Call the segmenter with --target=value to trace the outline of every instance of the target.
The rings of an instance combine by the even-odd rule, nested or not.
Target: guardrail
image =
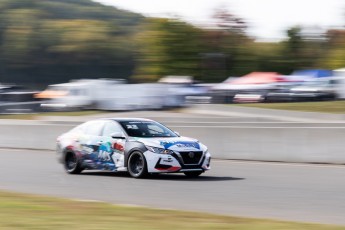
[[[345,128],[339,127],[214,127],[210,126],[204,127],[200,126],[194,127],[176,124],[168,126],[183,135],[197,138],[202,142],[206,144],[212,154],[213,158],[228,159],[292,162],[317,163],[322,163],[345,164],[345,143],[343,139],[345,135]],[[49,122],[27,121],[2,121],[0,125],[0,148],[7,148],[35,149],[50,150],[54,150],[57,136],[73,127],[71,124],[50,124]]]

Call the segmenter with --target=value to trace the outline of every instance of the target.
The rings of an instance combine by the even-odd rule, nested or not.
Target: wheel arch
[[[74,154],[77,158],[77,159],[80,163],[81,159],[82,161],[81,154],[74,150],[73,149],[72,147],[66,147],[62,152],[62,157],[61,159],[62,163],[65,161],[67,154]]]
[[[139,142],[127,142],[125,147],[124,158],[124,165],[127,166],[128,162],[128,160],[131,154],[136,151],[139,151],[143,153],[146,151],[147,151],[147,149],[143,143]]]
[[[82,171],[85,169],[80,165],[82,165],[82,161],[80,156],[81,155],[71,149],[67,149],[63,151],[63,155],[62,162],[67,173],[72,174],[78,174]],[[67,159],[69,155],[73,155],[75,156],[72,156],[76,158],[75,162],[75,166],[72,168],[68,168],[70,167],[66,165],[70,163],[67,163],[68,159]]]

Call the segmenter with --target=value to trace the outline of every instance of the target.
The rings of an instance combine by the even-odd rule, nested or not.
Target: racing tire
[[[79,161],[75,153],[71,152],[67,152],[65,155],[64,162],[64,167],[67,173],[70,174],[78,174],[83,170],[80,166],[80,165]]]
[[[130,156],[128,160],[127,167],[128,171],[130,175],[131,176],[135,178],[141,178],[146,177],[148,173],[147,170],[147,165],[145,157],[142,152],[138,151],[134,151]]]
[[[184,172],[185,175],[190,178],[195,178],[199,176],[204,172],[201,171],[193,171],[189,172]]]

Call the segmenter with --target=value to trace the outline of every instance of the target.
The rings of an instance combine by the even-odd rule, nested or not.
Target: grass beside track
[[[287,110],[296,111],[313,112],[332,113],[341,114],[345,114],[345,100],[343,101],[336,101],[314,102],[304,102],[282,103],[261,103],[239,104],[233,104],[231,105],[250,107],[254,107],[266,109],[272,109]]]
[[[0,192],[0,229],[47,229],[51,230],[58,229],[72,229],[76,230],[95,229],[118,229],[127,230],[164,229],[168,230],[173,229],[186,229],[190,230],[197,229],[225,229],[248,230],[267,230],[271,229],[278,230],[321,230],[325,229],[332,230],[336,230],[345,229],[345,227],[324,225],[299,223],[257,219],[242,218],[189,212],[151,209],[138,207],[134,207],[118,206],[110,204],[98,202],[85,202],[54,198],[36,196],[5,192]]]

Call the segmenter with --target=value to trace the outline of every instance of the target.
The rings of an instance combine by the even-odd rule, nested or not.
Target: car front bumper
[[[197,171],[206,171],[211,169],[210,165],[211,159],[211,154],[208,152],[201,152],[200,156],[197,155],[197,153],[192,154],[186,153],[174,152],[174,154],[159,154],[148,151],[144,152],[147,163],[147,168],[149,173],[167,173]],[[189,154],[189,156],[186,155]]]

